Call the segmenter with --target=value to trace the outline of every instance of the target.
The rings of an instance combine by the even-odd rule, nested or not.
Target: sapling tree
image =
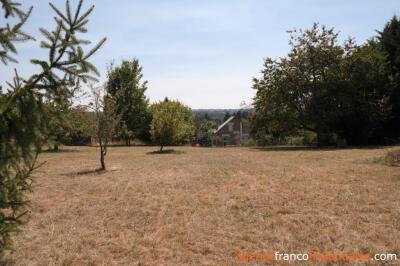
[[[79,35],[88,31],[86,27],[89,15],[93,12],[94,6],[85,11],[81,10],[84,2],[80,0],[75,11],[71,9],[69,1],[66,1],[66,8],[64,13],[50,2],[51,7],[55,13],[55,28],[51,31],[44,28],[39,28],[45,39],[40,42],[40,47],[48,51],[48,59],[32,59],[31,63],[38,66],[40,70],[29,77],[21,77],[16,70],[12,83],[8,81],[8,91],[0,94],[0,251],[0,255],[7,249],[11,248],[11,237],[21,223],[26,210],[27,201],[25,193],[30,190],[32,181],[31,174],[38,167],[37,160],[38,154],[44,142],[47,133],[46,122],[42,116],[45,101],[63,102],[80,83],[95,79],[98,72],[94,66],[88,60],[104,44],[105,38],[96,44],[91,50],[85,53],[83,46],[91,42],[81,39]],[[14,57],[17,51],[15,42],[34,40],[21,29],[26,24],[33,8],[29,8],[27,12],[23,11],[19,2],[8,0],[0,0],[4,19],[0,25],[0,61],[5,64],[17,61]],[[8,23],[12,17],[18,18],[18,22],[13,26]]]
[[[120,120],[117,111],[115,98],[112,97],[108,94],[103,86],[97,86],[91,85],[92,101],[88,107],[94,112],[95,117],[93,127],[93,132],[94,140],[98,143],[100,150],[100,163],[102,171],[106,170],[105,158],[107,154],[107,151],[110,140],[111,141],[114,134],[117,126]]]

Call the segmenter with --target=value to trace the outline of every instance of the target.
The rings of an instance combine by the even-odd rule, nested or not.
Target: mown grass
[[[301,252],[314,251],[327,252],[400,253],[400,168],[372,162],[374,158],[383,157],[391,148],[331,150],[226,148],[202,148],[180,147],[174,148],[175,152],[162,154],[152,153],[157,147],[118,147],[110,149],[107,159],[108,171],[101,173],[94,171],[99,167],[96,148],[69,147],[70,153],[43,153],[40,160],[48,162],[36,172],[34,191],[30,196],[32,206],[29,221],[16,238],[16,251],[4,258],[7,264],[26,265],[240,265],[233,257],[240,252]]]

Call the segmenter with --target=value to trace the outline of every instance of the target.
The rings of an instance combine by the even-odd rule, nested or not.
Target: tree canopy
[[[314,24],[311,29],[290,31],[290,50],[287,56],[277,59],[266,58],[261,78],[254,79],[254,87],[257,91],[254,101],[255,113],[253,120],[253,133],[258,134],[267,133],[277,137],[292,135],[301,130],[316,132],[319,146],[330,144],[334,138],[344,138],[351,144],[373,143],[379,141],[385,135],[382,131],[383,123],[387,117],[390,106],[388,99],[386,64],[385,58],[377,42],[373,39],[362,45],[357,45],[351,38],[340,44],[338,40],[338,34],[334,29]]]
[[[117,135],[126,139],[128,144],[131,138],[136,137],[145,140],[149,139],[149,133],[151,118],[151,114],[149,110],[149,102],[145,94],[147,87],[147,81],[142,81],[143,77],[142,70],[138,59],[134,59],[131,61],[123,61],[121,65],[116,67],[111,65],[108,72],[108,79],[106,85],[106,90],[111,96],[115,98],[117,111],[121,116],[121,121],[119,126],[117,129]]]
[[[193,137],[195,133],[194,118],[191,109],[178,101],[172,101],[167,99],[163,101],[152,105],[151,108],[153,116],[151,124],[151,134],[152,140],[160,145],[160,151],[162,151],[164,146],[180,144],[185,142],[189,142]]]
[[[384,28],[378,35],[379,44],[382,50],[387,62],[388,66],[388,72],[389,82],[388,84],[389,96],[388,96],[391,107],[390,117],[386,124],[386,132],[390,132],[389,136],[392,138],[400,137],[400,20],[398,17],[394,16],[385,26]]]

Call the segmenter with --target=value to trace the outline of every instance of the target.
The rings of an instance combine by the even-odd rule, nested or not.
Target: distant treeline
[[[233,114],[239,111],[241,109],[192,109],[193,114],[196,116],[202,116],[207,115],[209,118],[219,120],[223,120],[223,119],[226,115],[227,114]]]
[[[210,119],[219,120],[223,122],[226,118],[228,116],[234,115],[240,113],[248,113],[252,111],[252,109],[245,109],[247,110],[239,109],[192,109],[193,114],[197,117],[206,116],[210,118]]]

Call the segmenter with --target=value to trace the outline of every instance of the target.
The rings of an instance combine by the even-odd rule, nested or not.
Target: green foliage
[[[297,134],[299,130],[308,130],[317,134],[317,145],[321,146],[331,143],[332,136],[336,135],[340,138],[346,138],[350,144],[359,144],[369,142],[379,138],[381,133],[382,121],[386,118],[389,109],[386,92],[387,76],[385,72],[385,60],[375,41],[371,41],[363,46],[357,46],[352,39],[345,41],[341,46],[338,42],[338,35],[334,30],[315,24],[308,30],[297,30],[291,31],[290,43],[291,49],[287,56],[276,60],[270,59],[265,60],[261,79],[254,79],[254,87],[257,91],[254,101],[255,113],[252,119],[252,134],[260,138],[265,134],[270,135],[275,139],[280,139]]]
[[[302,146],[303,144],[303,138],[298,136],[294,136],[290,137],[287,137],[285,140],[285,142],[289,145],[298,146]]]
[[[7,19],[11,18],[18,17],[18,22],[11,26],[8,22],[6,25],[0,25],[0,61],[4,64],[8,64],[8,62],[12,62],[16,63],[18,61],[13,57],[9,54],[16,54],[17,50],[14,42],[23,42],[34,39],[31,36],[22,31],[22,27],[24,26],[28,19],[32,11],[32,7],[26,12],[21,9],[21,4],[10,0],[0,0],[4,14],[4,18]]]
[[[304,146],[315,146],[317,143],[317,135],[313,132],[305,130],[301,130],[295,135],[284,138],[280,144],[285,145]],[[332,138],[335,136],[330,136],[328,137]]]
[[[92,134],[92,126],[94,123],[94,115],[84,107],[80,106],[75,107],[71,106],[69,102],[64,102],[60,103],[52,101],[44,103],[44,111],[42,114],[42,119],[44,119],[46,123],[46,145],[53,148],[56,151],[60,145],[81,145],[90,143]]]
[[[32,171],[37,167],[36,162],[37,156],[43,141],[43,136],[38,129],[41,124],[41,115],[39,111],[43,110],[43,106],[35,99],[34,95],[30,93],[16,100],[6,113],[0,113],[0,196],[0,257],[5,249],[10,249],[12,244],[11,235],[18,231],[18,227],[22,222],[21,218],[25,211],[26,200],[25,193],[30,190],[32,181],[30,178]],[[10,97],[10,95],[0,95],[0,102],[1,106],[5,105]]]
[[[213,146],[217,146],[222,144],[222,139],[219,135],[213,134],[212,134],[210,138],[211,140],[211,142]]]
[[[386,124],[386,131],[391,134],[387,137],[395,138],[399,138],[400,134],[400,19],[395,16],[387,23],[382,32],[380,32],[378,37],[379,43],[387,61],[388,65],[388,75],[390,79],[387,90],[389,91],[389,102],[391,106],[390,118]]]
[[[245,139],[241,141],[241,146],[248,147],[254,147],[258,145],[258,144],[256,140],[252,138],[247,138],[249,139]]]
[[[229,119],[231,116],[230,112],[226,112],[223,119],[223,122]]]
[[[145,94],[147,87],[147,81],[142,81],[143,76],[141,67],[138,59],[134,59],[131,61],[123,61],[121,65],[117,67],[110,66],[108,73],[108,80],[106,86],[107,92],[116,99],[117,111],[121,116],[121,122],[117,130],[117,134],[121,137],[127,140],[128,145],[129,141],[135,137],[144,140],[149,139],[149,134],[151,118],[151,114],[149,110],[149,102]]]
[[[64,144],[74,145],[78,145],[89,144],[91,140],[93,124],[94,124],[95,120],[94,114],[90,112],[85,108],[81,106],[77,106],[70,109],[67,115],[66,119],[68,123],[67,132]]]
[[[389,66],[393,76],[399,75],[400,71],[400,20],[398,17],[394,16],[385,26],[382,32],[380,32],[378,37],[381,46],[388,60]]]
[[[9,91],[5,94],[0,94],[0,231],[0,254],[11,247],[11,234],[17,231],[26,208],[27,200],[24,193],[30,189],[32,171],[38,167],[36,163],[37,156],[46,138],[48,123],[45,103],[62,103],[74,91],[69,88],[78,86],[80,82],[95,79],[91,74],[97,74],[97,70],[88,60],[100,47],[106,41],[103,40],[96,45],[88,53],[84,53],[82,45],[89,43],[78,38],[77,34],[86,32],[85,26],[94,7],[85,12],[81,12],[83,2],[79,1],[77,10],[73,15],[67,0],[65,14],[50,3],[56,14],[55,20],[56,24],[55,30],[51,31],[40,29],[46,40],[41,42],[41,47],[48,51],[48,60],[36,59],[30,60],[34,64],[40,66],[41,71],[27,78],[20,77],[16,71],[13,83],[8,83]],[[6,20],[13,16],[19,16],[20,22],[14,26],[8,26],[0,27],[0,58],[4,64],[13,60],[8,53],[17,53],[13,43],[30,39],[21,30],[31,11],[25,13],[19,9],[20,3],[4,0],[1,2]]]
[[[317,143],[317,136],[314,132],[308,131],[303,131],[302,134],[302,144],[306,146],[315,146]]]
[[[281,137],[277,137],[269,134],[263,134],[265,135],[261,135],[257,136],[256,141],[258,146],[263,146],[280,145],[287,145],[286,138]]]
[[[94,122],[94,116],[93,112],[87,110],[87,108],[83,106],[73,106],[68,102],[63,102],[47,101],[43,103],[43,109],[41,117],[45,124],[43,131],[46,141],[44,144],[55,151],[59,150],[59,146],[66,145],[83,145],[90,144],[92,134],[92,130]]]
[[[211,146],[212,144],[212,140],[211,138],[213,134],[213,130],[217,129],[217,124],[215,120],[210,119],[207,115],[203,115],[205,116],[195,118],[196,132],[196,142],[202,146]]]
[[[50,102],[44,102],[44,111],[42,114],[42,118],[46,123],[46,127],[47,145],[52,146],[54,150],[58,150],[58,146],[66,142],[69,136],[69,127],[68,114],[70,110],[70,106],[69,106],[68,102],[56,102],[52,101]]]
[[[343,60],[340,76],[336,79],[342,84],[329,95],[334,99],[336,104],[332,107],[334,112],[329,125],[331,133],[335,133],[340,138],[345,138],[349,143],[357,145],[369,143],[377,143],[381,141],[386,133],[383,132],[383,124],[389,116],[390,112],[390,108],[388,89],[387,85],[389,81],[386,69],[386,63],[385,58],[375,41],[372,40],[365,44],[354,48]]]
[[[172,101],[167,99],[163,101],[152,105],[151,108],[153,116],[151,124],[151,136],[153,141],[161,146],[160,150],[161,152],[165,145],[176,145],[191,141],[195,133],[194,118],[190,108],[185,106],[178,101]]]

